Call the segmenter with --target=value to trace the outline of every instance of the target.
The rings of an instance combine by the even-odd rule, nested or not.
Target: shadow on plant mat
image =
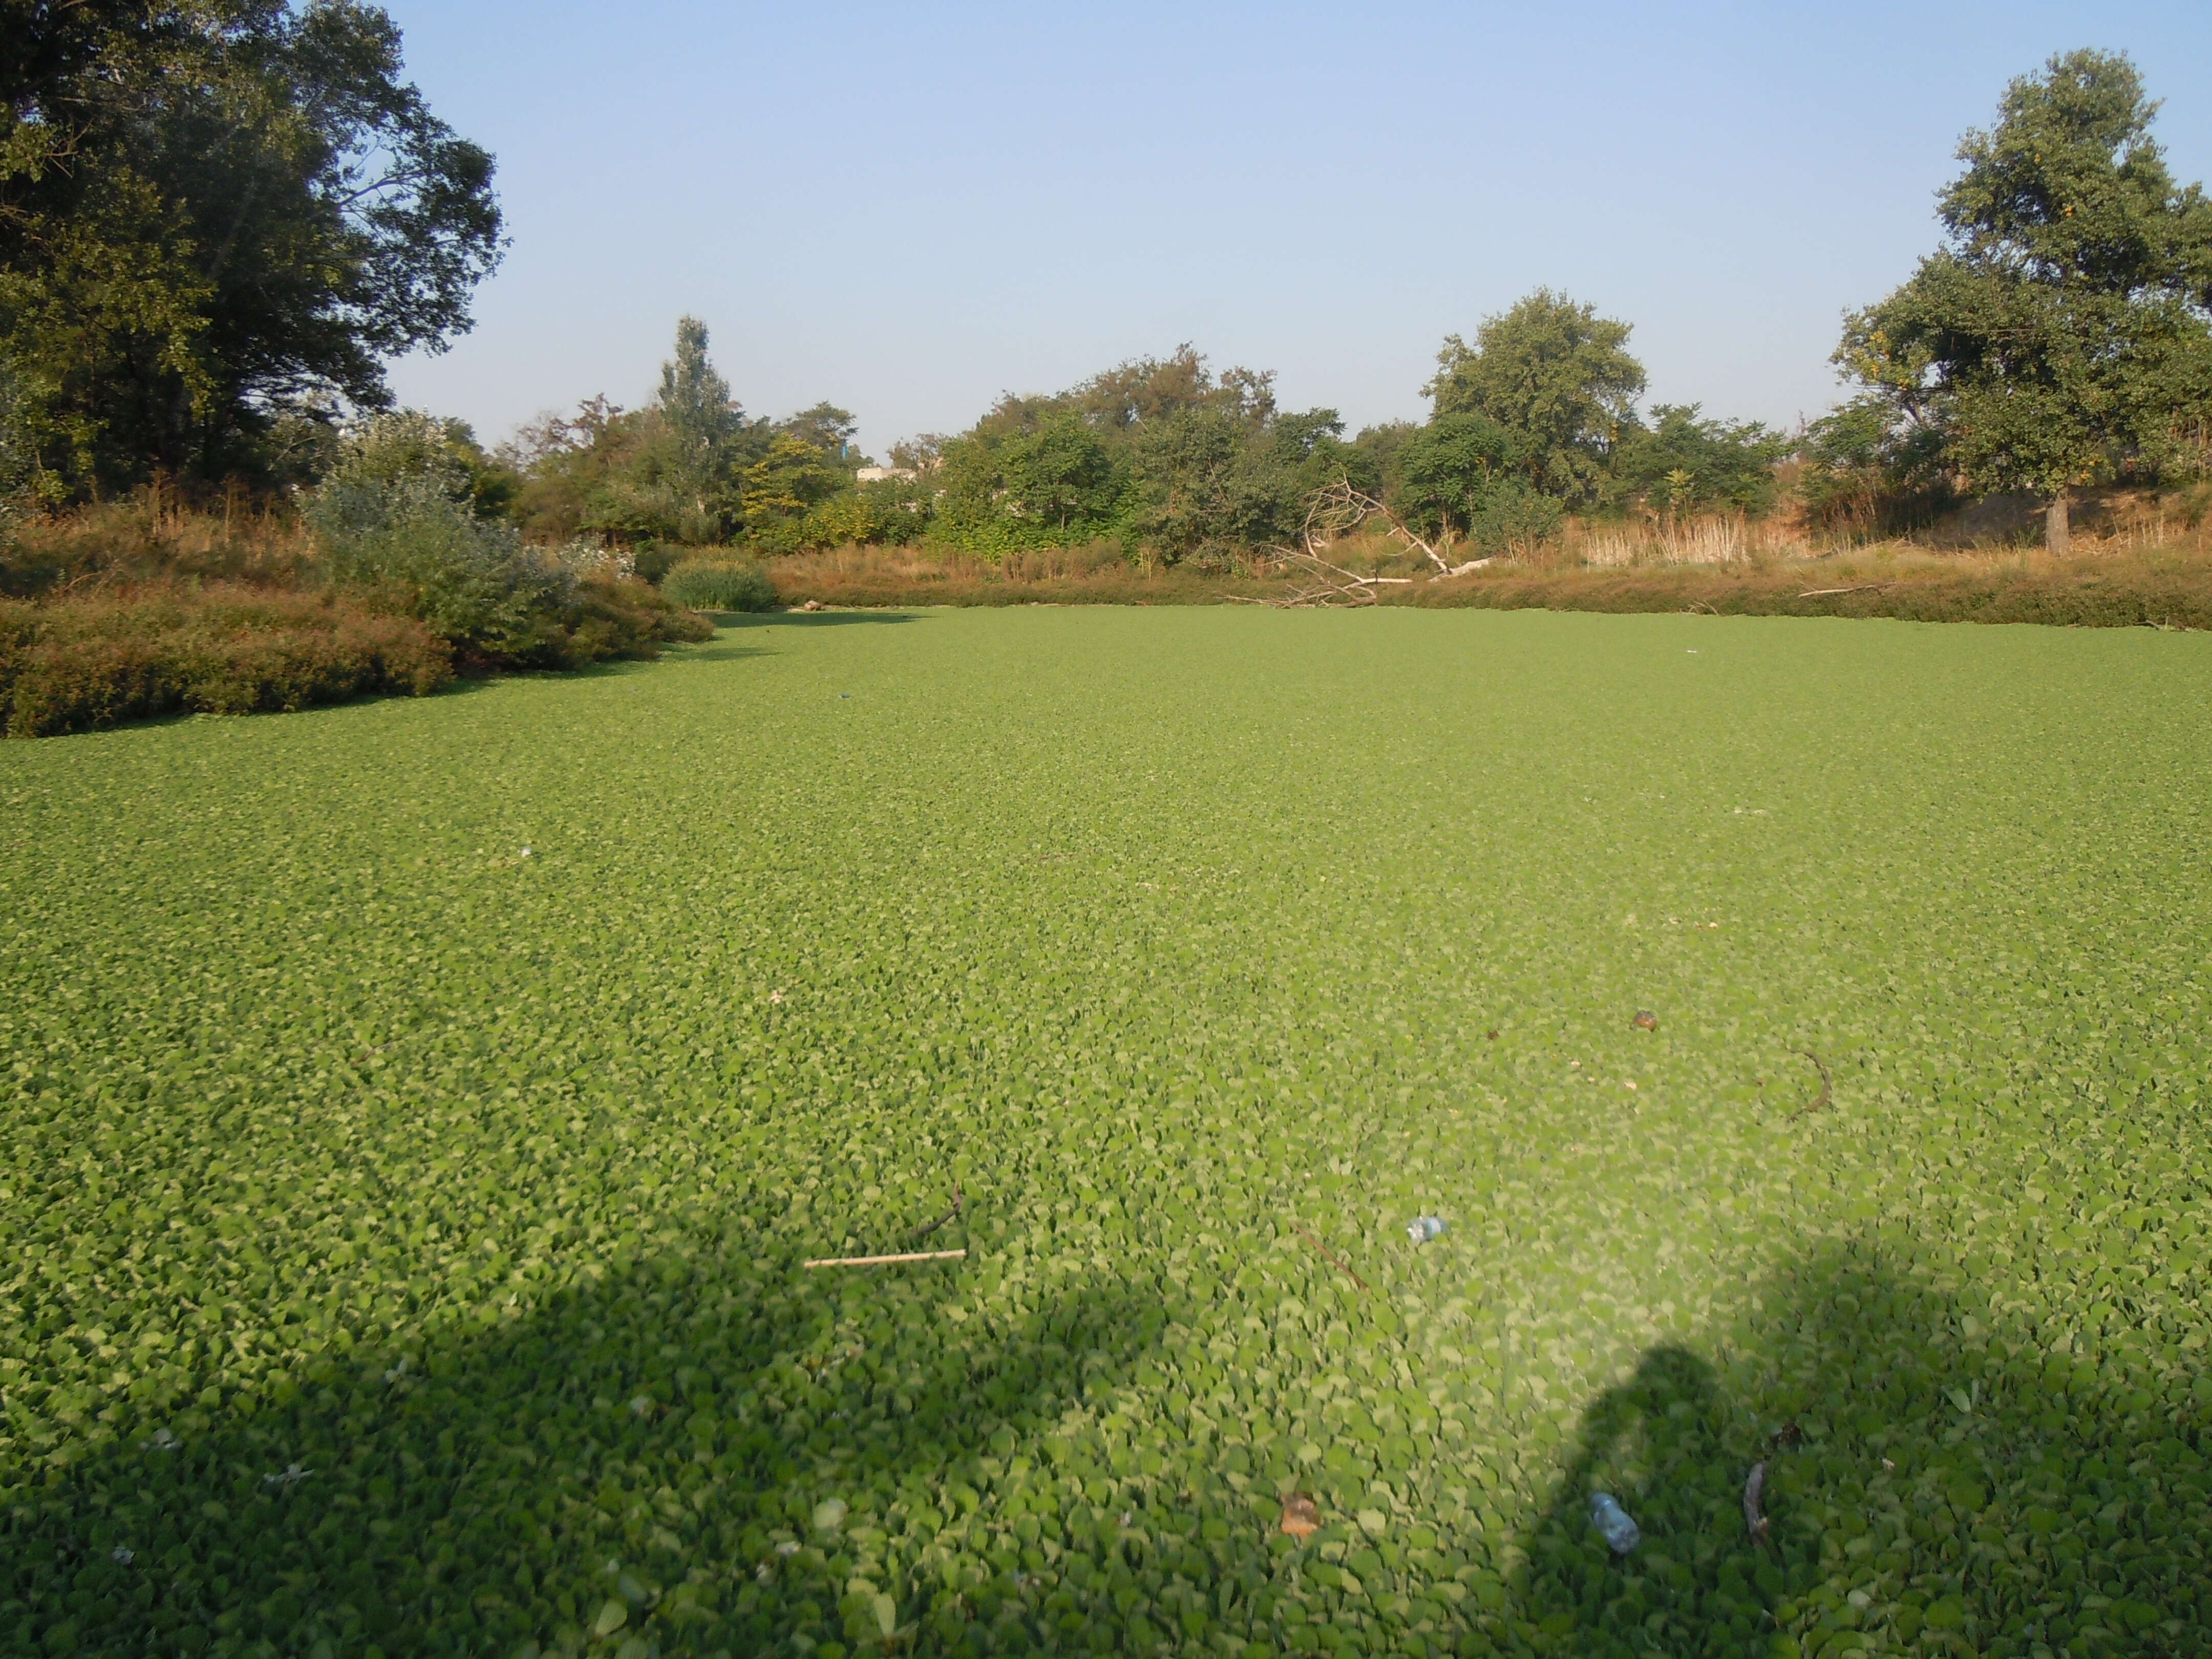
[[[1504,1558],[1502,1649],[1576,1655],[1840,1653],[1856,1651],[2151,1653],[2203,1651],[2202,1621],[2212,1615],[2206,1581],[2205,1462],[2198,1453],[2212,1383],[2179,1370],[2159,1382],[2008,1338],[2006,1318],[1965,1286],[1948,1294],[1885,1267],[1879,1249],[1847,1243],[1811,1259],[1756,1297],[1766,1311],[1711,1362],[1680,1346],[1660,1346],[1587,1410],[1547,1512]],[[1611,1491],[1642,1528],[1643,1542],[1626,1557],[1612,1557],[1591,1523],[1589,1497]],[[1753,1540],[1745,1505],[1747,1476],[1763,1463],[1765,1540]]]
[[[1877,1249],[1846,1241],[1762,1288],[1758,1317],[1703,1356],[1660,1345],[1588,1409],[1565,1457],[1539,1418],[1525,1445],[1474,1443],[1448,1408],[1416,1436],[1348,1431],[1326,1447],[1212,1424],[1202,1396],[1170,1392],[1182,1455],[1130,1451],[1117,1419],[1161,1386],[1148,1358],[1189,1314],[1149,1287],[1077,1283],[1019,1320],[975,1318],[955,1268],[799,1275],[709,1244],[633,1265],[516,1324],[316,1367],[298,1395],[240,1422],[196,1412],[50,1476],[4,1527],[21,1651],[248,1650],[261,1635],[301,1653],[617,1652],[1212,1650],[1493,1654],[2193,1653],[2205,1650],[2205,1466],[2197,1449],[2212,1384],[2127,1374],[2009,1340],[2001,1310],[1884,1268]],[[1644,1531],[1638,1549],[1613,1560],[1589,1524],[1587,1496],[1614,1492]],[[1405,1512],[1422,1443],[1441,1450],[1422,1484],[1474,1499],[1453,1523]],[[1745,1473],[1764,1459],[1771,1539],[1755,1546],[1742,1513]],[[1322,1525],[1296,1541],[1275,1524],[1283,1494],[1314,1493]],[[1492,1505],[1548,1484],[1549,1508],[1516,1536]],[[1387,1338],[1368,1352],[1383,1372],[1416,1358]],[[1342,1340],[1323,1337],[1316,1366],[1342,1363]],[[1347,1285],[1328,1331],[1360,1309]]]
[[[191,1650],[264,1635],[297,1652],[505,1652],[536,1635],[556,1645],[713,1646],[753,1653],[787,1631],[937,1636],[1043,1607],[1044,1583],[1020,1571],[1040,1526],[1020,1517],[1036,1443],[1062,1407],[1126,1374],[1164,1327],[1160,1298],[1076,1285],[1013,1323],[969,1317],[949,1270],[817,1275],[768,1268],[710,1244],[623,1269],[516,1323],[312,1367],[296,1394],[246,1419],[189,1410],[57,1475],[15,1507],[4,1536],[24,1650]],[[976,1509],[983,1496],[1012,1531],[1005,1545],[968,1558],[944,1594],[906,1591],[932,1535]],[[1120,1509],[1141,1501],[1105,1478],[1085,1536],[1121,1540]]]

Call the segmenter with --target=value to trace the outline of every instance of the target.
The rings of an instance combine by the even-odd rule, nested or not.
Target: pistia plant
[[[749,623],[743,636],[659,665],[264,721],[193,720],[0,750],[0,1648],[25,1652],[699,1655],[1050,1652],[2201,1654],[2207,1544],[2206,875],[2193,805],[2212,793],[2212,678],[2195,635],[1514,612],[1036,610]],[[1638,1540],[1617,1554],[1591,1524],[1591,1492],[1610,1493]],[[809,1261],[957,1250],[957,1259],[811,1269]]]

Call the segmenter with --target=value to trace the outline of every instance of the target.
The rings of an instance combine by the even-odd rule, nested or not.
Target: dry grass
[[[2187,501],[2097,502],[2069,556],[2056,557],[2039,545],[1991,545],[1950,550],[1906,540],[1825,547],[1790,520],[1716,518],[1680,525],[1571,525],[1565,535],[1526,560],[1496,562],[1463,578],[1429,581],[1419,562],[1381,538],[1347,538],[1329,550],[1347,569],[1414,575],[1413,586],[1385,590],[1382,603],[1423,605],[1734,614],[1884,616],[1918,619],[2212,629],[2212,515]],[[911,548],[853,548],[771,561],[769,568],[781,603],[856,606],[1060,604],[1189,604],[1282,595],[1279,574],[1146,570],[1131,566],[1110,546],[1030,554],[1001,565]]]
[[[2212,550],[2197,544],[2136,548],[2103,544],[2058,559],[2039,548],[1948,554],[1891,544],[1806,558],[1718,566],[1686,563],[1611,568],[1504,566],[1407,590],[1397,602],[1431,606],[1630,612],[1698,611],[1713,614],[1882,617],[1916,620],[2212,629]]]
[[[1814,550],[1800,526],[1778,518],[1751,520],[1736,513],[1680,521],[1664,520],[1589,525],[1571,522],[1557,550],[1558,562],[1595,568],[1614,568],[1648,565],[1723,566],[1805,556]]]
[[[274,587],[295,586],[308,563],[311,550],[306,531],[290,515],[238,505],[210,511],[187,508],[157,492],[148,491],[128,501],[98,505],[51,519],[32,519],[19,526],[13,546],[0,557],[0,592],[27,596],[63,587],[84,588],[175,578],[216,580]]]
[[[1115,543],[1084,547],[1024,551],[995,563],[977,557],[908,547],[854,547],[774,558],[766,564],[781,604],[793,606],[808,601],[840,606],[990,605],[1034,604],[1197,604],[1231,595],[1273,593],[1278,584],[1255,576],[1179,569],[1149,568],[1132,564]]]
[[[235,714],[296,709],[377,693],[427,695],[447,682],[453,670],[450,648],[412,617],[372,614],[328,596],[221,582],[191,581],[75,592],[54,603],[0,599],[0,735],[29,737],[97,729],[179,711]]]

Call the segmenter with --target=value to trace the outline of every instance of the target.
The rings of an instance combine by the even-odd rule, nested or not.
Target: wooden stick
[[[1880,591],[1896,584],[1887,582],[1877,582],[1846,586],[1808,591],[1798,595],[1801,599],[1816,597],[1844,595],[1869,591]]]
[[[951,1250],[902,1253],[841,1258],[805,1260],[801,1266],[808,1269],[843,1267],[860,1267],[921,1261],[964,1259],[967,1253],[964,1248]]]
[[[1364,1293],[1370,1289],[1351,1267],[1339,1258],[1304,1227],[1293,1224],[1300,1236],[1328,1261],[1345,1273]]]

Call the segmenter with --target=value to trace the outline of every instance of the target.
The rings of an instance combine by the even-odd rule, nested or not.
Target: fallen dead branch
[[[838,1258],[811,1259],[802,1262],[803,1267],[810,1269],[850,1267],[865,1267],[914,1262],[964,1259],[967,1250],[963,1248],[950,1250],[902,1253]]]
[[[1799,599],[1844,595],[1859,592],[1883,591],[1896,585],[1891,582],[1878,582],[1808,591],[1798,595]]]
[[[1409,528],[1386,504],[1341,479],[1310,495],[1298,549],[1272,548],[1274,556],[1295,571],[1298,585],[1280,599],[1258,599],[1234,595],[1241,601],[1283,608],[1320,608],[1373,605],[1382,587],[1416,585],[1417,578],[1358,574],[1331,561],[1324,551],[1377,518],[1387,526],[1388,538],[1425,558],[1434,568],[1424,580],[1432,580],[1466,574],[1492,562],[1488,556],[1454,564],[1437,547]]]
[[[1326,1260],[1346,1273],[1364,1293],[1370,1289],[1350,1266],[1333,1253],[1304,1226],[1294,1224],[1295,1231],[1317,1252]]]

